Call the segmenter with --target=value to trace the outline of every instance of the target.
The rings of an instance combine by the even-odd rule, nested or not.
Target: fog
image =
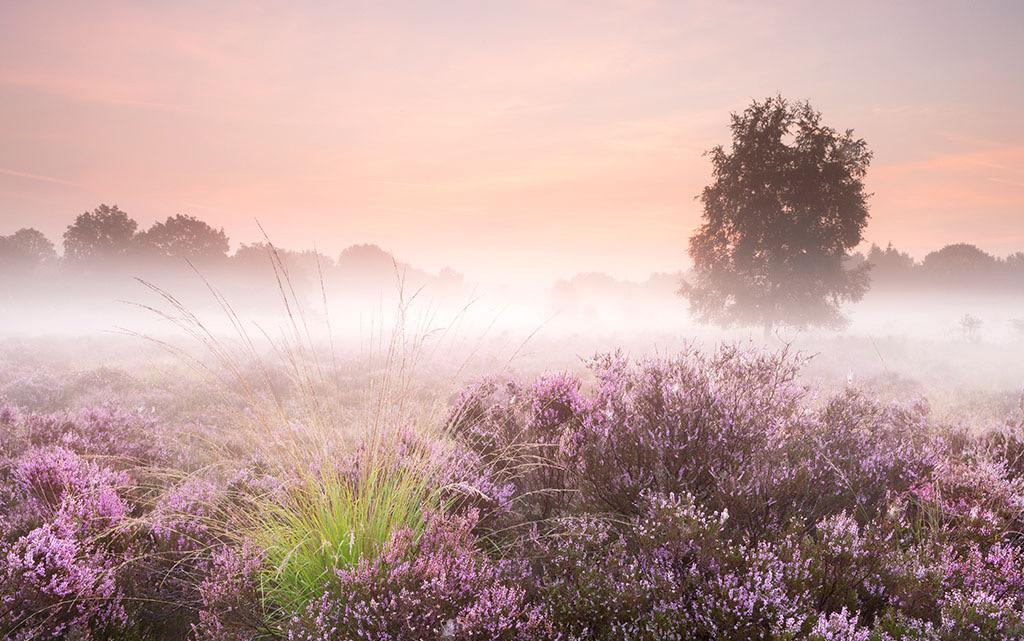
[[[281,346],[298,340],[343,370],[363,367],[387,350],[397,334],[406,348],[414,347],[428,375],[454,382],[505,371],[531,375],[547,370],[579,369],[596,353],[622,350],[633,356],[671,355],[689,347],[711,350],[722,342],[789,350],[807,358],[803,376],[824,393],[854,386],[886,399],[926,399],[938,416],[952,420],[997,421],[1018,404],[1024,375],[1024,298],[1018,288],[940,287],[882,281],[860,301],[843,307],[848,323],[835,329],[776,326],[767,336],[761,327],[724,328],[697,322],[678,290],[686,274],[656,274],[641,282],[622,281],[603,274],[584,274],[543,287],[479,282],[450,270],[436,275],[420,271],[376,247],[362,246],[336,260],[266,247],[242,266],[228,262],[202,265],[189,262],[126,260],[114,266],[50,267],[14,278],[6,272],[0,321],[0,399],[46,406],[49,401],[30,398],[48,379],[114,371],[145,378],[158,371],[186,372],[188,361],[210,361],[209,340],[221,341],[249,359],[258,353],[272,361],[280,358]]]

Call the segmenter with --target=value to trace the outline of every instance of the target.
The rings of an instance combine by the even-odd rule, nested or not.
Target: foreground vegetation
[[[9,639],[638,639],[893,640],[1015,639],[1024,636],[1024,420],[1019,412],[994,429],[936,424],[925,403],[883,403],[850,387],[827,399],[798,382],[799,358],[726,347],[637,362],[616,354],[597,357],[584,375],[553,373],[528,381],[488,378],[466,388],[436,421],[379,421],[352,447],[336,448],[326,428],[268,420],[250,438],[258,447],[227,446],[203,432],[170,428],[146,413],[104,406],[45,415],[5,405],[0,411],[0,631]]]

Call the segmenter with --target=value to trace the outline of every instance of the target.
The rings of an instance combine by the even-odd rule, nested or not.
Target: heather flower
[[[13,480],[25,495],[24,508],[41,519],[57,518],[77,522],[76,529],[93,530],[115,525],[125,517],[128,507],[119,493],[128,483],[127,476],[86,460],[62,447],[32,448],[18,459],[13,472]]]
[[[123,410],[107,404],[70,413],[26,414],[16,420],[12,418],[9,427],[0,438],[8,452],[14,453],[32,446],[60,446],[84,456],[102,457],[112,465],[124,468],[168,463],[171,451],[165,435],[149,412]]]
[[[19,511],[15,518],[19,526],[27,531],[19,536],[9,529],[7,537],[18,537],[2,548],[4,552],[0,568],[3,610],[0,614],[0,628],[14,639],[57,637],[72,631],[86,638],[127,622],[123,591],[118,581],[117,570],[125,559],[117,529],[130,509],[123,498],[125,475],[87,461],[63,447],[32,448],[15,461],[11,477],[21,502],[15,505]]]
[[[952,590],[944,597],[942,605],[942,623],[938,630],[940,638],[944,641],[971,641],[996,640],[1005,641],[1024,638],[1024,610],[1014,604],[1004,602],[995,595],[983,590]]]
[[[197,619],[192,625],[192,636],[197,641],[250,641],[259,637],[265,629],[265,614],[262,609],[259,577],[264,561],[263,554],[249,543],[244,543],[240,546],[219,548],[212,556],[210,570],[198,585],[200,597]]]
[[[869,641],[871,634],[870,628],[860,627],[858,623],[858,616],[849,612],[844,608],[839,611],[820,618],[815,624],[810,634],[809,641]]]
[[[919,518],[928,524],[934,535],[954,543],[968,545],[974,543],[990,545],[999,541],[1006,533],[1023,531],[1024,527],[1024,478],[1010,478],[1005,463],[986,459],[962,460],[949,458],[937,465],[929,477],[918,482],[910,491],[921,514]]]
[[[185,464],[150,415],[103,406],[70,414],[37,415],[0,405],[0,633],[18,641],[37,638],[113,639],[127,637],[235,641],[281,636],[299,641],[347,639],[496,639],[577,641],[746,639],[752,641],[940,641],[1024,638],[1024,551],[1024,482],[1019,418],[989,433],[934,426],[925,403],[882,403],[850,388],[829,399],[815,399],[797,381],[797,360],[727,346],[713,353],[631,361],[619,354],[595,357],[585,377],[562,372],[527,382],[487,379],[457,398],[443,438],[399,430],[376,474],[384,481],[429,458],[431,474],[422,481],[444,509],[418,527],[389,528],[368,553],[344,563],[332,556],[293,602],[267,598],[271,553],[230,535],[229,515],[247,514],[288,496],[303,471],[282,479],[257,460],[223,476],[156,474],[157,467]],[[358,452],[311,462],[313,470],[358,482],[364,457]]]
[[[583,403],[578,394],[579,380],[568,375],[542,377],[528,389],[515,383],[486,380],[466,391],[457,401],[448,421],[449,429],[479,462],[478,471],[468,479],[470,485],[479,483],[480,494],[488,498],[486,503],[478,506],[492,509],[505,517],[515,508],[522,520],[530,521],[549,518],[566,507],[570,491],[566,467],[561,461],[561,453],[577,422]]]
[[[222,494],[212,483],[201,478],[193,478],[171,488],[162,495],[146,519],[149,531],[155,541],[180,551],[192,551],[206,547],[213,537],[212,526],[217,516],[217,507]]]
[[[56,638],[71,634],[86,639],[127,623],[127,615],[123,603],[124,596],[116,581],[117,557],[106,552],[98,542],[81,537],[77,527],[64,517],[56,522],[44,524],[19,539],[7,551],[0,577],[0,585],[3,589],[3,612],[0,616],[0,628],[13,640]]]
[[[542,635],[545,621],[539,608],[529,602],[523,587],[526,569],[521,563],[492,560],[477,549],[471,532],[477,517],[472,513],[464,518],[436,518],[418,542],[406,531],[396,533],[384,554],[376,558],[362,560],[356,567],[338,570],[335,583],[291,622],[288,639],[307,641],[343,638],[362,639],[532,639]]]

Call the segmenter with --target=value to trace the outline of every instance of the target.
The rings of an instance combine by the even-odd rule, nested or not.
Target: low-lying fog
[[[209,336],[247,354],[254,349],[271,361],[282,358],[281,345],[299,338],[341,369],[363,367],[386,351],[399,324],[404,349],[416,352],[424,376],[451,381],[509,370],[530,374],[546,369],[580,368],[595,353],[621,349],[635,356],[675,353],[689,345],[709,349],[724,341],[795,351],[810,357],[803,376],[828,392],[851,384],[880,396],[899,399],[926,398],[937,414],[954,419],[998,421],[1019,402],[1024,376],[1024,300],[1019,292],[913,287],[871,290],[861,302],[846,307],[849,324],[841,329],[776,329],[767,338],[760,328],[719,329],[696,323],[677,291],[682,274],[655,275],[645,282],[626,282],[598,274],[583,275],[538,289],[471,283],[451,272],[433,276],[382,261],[374,269],[345,273],[309,265],[275,270],[270,259],[251,271],[169,265],[132,267],[6,282],[0,319],[0,399],[49,410],[78,400],[45,389],[57,382],[125,377],[153,379],[152,371],[187,373],[186,358],[209,359]],[[102,384],[84,396],[120,395],[117,385]],[[246,347],[238,328],[253,344]]]

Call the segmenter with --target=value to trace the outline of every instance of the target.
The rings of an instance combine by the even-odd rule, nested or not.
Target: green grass
[[[280,610],[294,612],[319,595],[335,570],[349,567],[381,553],[394,532],[405,528],[418,537],[424,529],[428,511],[439,507],[437,497],[425,475],[416,470],[371,459],[363,462],[368,469],[354,481],[334,472],[306,479],[282,501],[268,502],[259,509],[253,533],[255,541],[267,554],[267,562],[262,578],[262,587],[267,604]]]

